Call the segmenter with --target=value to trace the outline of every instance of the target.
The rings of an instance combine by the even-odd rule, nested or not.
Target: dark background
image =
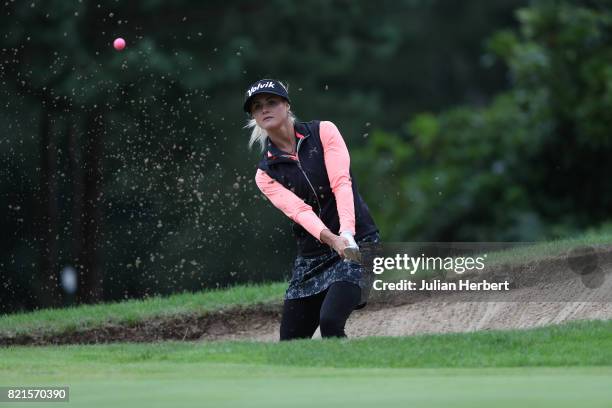
[[[339,127],[351,151],[353,171],[385,241],[529,241],[568,237],[584,231],[610,229],[612,86],[612,15],[609,2],[443,0],[381,1],[172,1],[30,1],[4,1],[0,14],[0,161],[1,252],[0,257],[0,312],[124,299],[288,278],[295,249],[288,219],[263,199],[253,180],[260,152],[248,150],[242,99],[246,86],[265,76],[287,81],[296,115],[303,120],[332,120]],[[57,282],[61,269],[72,265],[79,275],[77,294],[67,296]],[[118,53],[111,44],[119,35],[127,40],[127,49]]]

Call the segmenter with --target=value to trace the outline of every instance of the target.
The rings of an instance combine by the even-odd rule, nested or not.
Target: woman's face
[[[260,127],[266,130],[280,127],[288,118],[289,105],[285,99],[276,95],[263,93],[255,96],[251,104],[251,114],[253,118]]]

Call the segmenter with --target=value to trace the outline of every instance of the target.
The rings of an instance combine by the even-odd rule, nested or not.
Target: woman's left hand
[[[320,240],[328,245],[333,249],[339,254],[341,258],[345,258],[344,250],[351,245],[346,238],[340,236],[333,233],[328,229],[321,231]]]

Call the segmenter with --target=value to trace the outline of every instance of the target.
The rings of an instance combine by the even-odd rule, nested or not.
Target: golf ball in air
[[[122,38],[116,38],[113,43],[114,48],[119,51],[123,50],[125,47],[126,43],[124,39]]]

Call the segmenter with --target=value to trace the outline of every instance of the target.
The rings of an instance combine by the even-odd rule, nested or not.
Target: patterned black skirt
[[[296,299],[314,295],[325,290],[334,282],[343,281],[350,282],[358,285],[361,289],[362,294],[360,303],[355,309],[359,309],[365,306],[371,287],[370,277],[364,267],[357,263],[352,261],[346,262],[334,251],[329,252],[331,253],[313,257],[307,257],[297,256],[294,263],[292,277],[285,295],[285,299]],[[374,232],[357,241],[358,245],[361,247],[363,243],[371,243],[375,244],[380,242],[380,237],[378,232]]]

